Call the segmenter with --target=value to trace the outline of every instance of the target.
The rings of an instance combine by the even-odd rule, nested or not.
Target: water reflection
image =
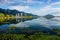
[[[1,29],[1,31],[3,31],[5,33],[7,30],[10,30],[13,33],[13,32],[15,33],[18,32],[18,33],[21,32],[22,29],[24,33],[24,30],[29,30],[30,31],[30,30],[36,30],[36,31],[43,30],[47,32],[49,31],[49,32],[54,32],[50,30],[52,28],[59,28],[60,25],[60,22],[59,23],[60,19],[58,18],[57,20],[56,17],[52,19],[47,19],[43,17],[40,17],[41,18],[33,19],[33,20],[31,20],[32,18],[31,19],[27,19],[25,18],[25,19],[23,18],[21,19],[21,18],[17,18],[12,20],[8,20],[6,22],[9,22],[2,25],[0,25],[0,29]],[[13,29],[11,30],[9,28],[16,28],[16,29],[14,29],[14,30]],[[4,31],[4,29],[6,30]],[[29,20],[27,21],[27,20]],[[14,30],[16,30],[14,31]],[[8,31],[8,32],[10,32]],[[17,31],[15,32],[15,31]],[[59,21],[58,21],[59,20]],[[18,29],[17,28],[18,28]],[[12,30],[13,30],[13,31]]]
[[[0,21],[0,25],[5,24],[16,24],[20,22],[24,22],[25,21],[35,19],[33,18],[14,18],[16,19],[11,19],[7,20],[9,19],[3,19],[5,20],[0,19],[1,23]],[[2,21],[1,22],[1,20],[2,20]]]
[[[3,27],[1,25],[10,24],[8,25],[8,28],[9,26],[15,26],[15,27],[24,27],[25,26],[25,27],[28,27],[33,25],[41,25],[48,28],[52,28],[51,26],[60,26],[60,18],[57,18],[57,17],[51,19],[47,19],[43,17],[40,17],[41,18],[33,19],[33,18],[27,19],[27,18],[16,18],[16,19],[5,20],[4,23],[0,23],[0,26]],[[13,23],[14,25],[12,25]],[[32,20],[31,19],[32,19]],[[7,27],[7,26],[6,27]]]
[[[25,25],[29,27],[29,26],[36,25],[41,25],[48,28],[54,28],[51,26],[57,26],[55,27],[60,26],[60,18],[57,19],[56,17],[52,19],[47,19],[43,17],[42,17],[28,21],[18,23],[13,26],[19,27],[23,27],[23,25]]]

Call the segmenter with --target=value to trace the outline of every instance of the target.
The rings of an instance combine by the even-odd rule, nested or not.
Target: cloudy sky
[[[7,9],[16,9],[17,10],[26,12],[38,15],[42,15],[51,14],[56,15],[60,15],[60,0],[0,0],[0,8]]]

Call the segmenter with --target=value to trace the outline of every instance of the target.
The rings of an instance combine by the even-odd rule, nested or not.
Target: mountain
[[[22,12],[23,17],[25,15],[29,16],[33,16],[38,17],[38,16],[31,13],[27,13],[22,11],[15,10],[5,9],[0,8],[0,13],[7,14],[11,14],[15,15],[19,13],[20,16]]]
[[[0,18],[1,16],[0,22],[3,23],[16,23],[21,22],[22,19],[22,22],[29,20],[35,19],[39,17],[40,16],[35,15],[31,13],[28,13],[16,10],[4,9],[0,8]],[[1,20],[2,20],[2,21],[1,22]]]
[[[50,19],[54,18],[54,16],[50,14],[47,15],[43,17],[47,18],[45,19]]]

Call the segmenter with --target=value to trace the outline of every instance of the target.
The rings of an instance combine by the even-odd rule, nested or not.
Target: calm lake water
[[[17,19],[6,21],[9,23],[4,23],[2,24],[1,22],[0,29],[4,29],[10,27],[10,26],[21,27],[29,27],[33,25],[34,26],[35,24],[37,28],[38,25],[43,25],[41,26],[46,27],[51,29],[52,28],[56,28],[60,29],[59,25],[60,27],[60,18],[56,18],[56,17],[52,19],[48,19],[41,17],[40,18],[32,19]]]

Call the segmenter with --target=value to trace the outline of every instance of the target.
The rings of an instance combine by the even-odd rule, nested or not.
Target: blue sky
[[[38,15],[42,15],[51,14],[55,15],[56,14],[56,15],[60,15],[60,0],[0,0],[0,8],[7,9],[16,9],[17,10],[26,12]],[[58,13],[59,14],[57,14],[57,13]],[[54,14],[54,13],[55,13],[55,14]]]

